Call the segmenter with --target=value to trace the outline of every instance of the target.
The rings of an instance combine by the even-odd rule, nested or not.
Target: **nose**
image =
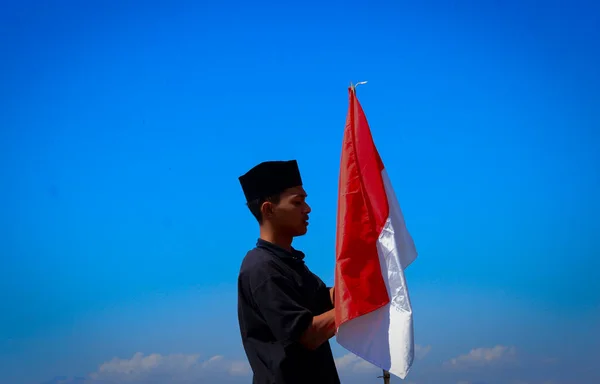
[[[311,208],[309,204],[305,203],[305,207],[304,212],[308,214],[309,213],[311,212]]]

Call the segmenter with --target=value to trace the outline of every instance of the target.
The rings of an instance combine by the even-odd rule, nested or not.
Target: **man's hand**
[[[335,300],[334,291],[335,287],[331,287],[329,290],[330,295],[330,299],[333,306],[335,307]]]

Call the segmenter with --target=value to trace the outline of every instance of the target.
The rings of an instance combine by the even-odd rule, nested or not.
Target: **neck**
[[[260,237],[261,239],[276,245],[291,252],[291,248],[293,237],[286,235],[278,233],[270,229],[263,225],[260,229]]]

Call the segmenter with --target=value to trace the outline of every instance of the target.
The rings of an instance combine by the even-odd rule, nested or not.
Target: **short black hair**
[[[254,217],[255,217],[259,224],[262,224],[263,220],[261,211],[261,207],[264,202],[270,202],[274,204],[278,204],[281,198],[281,194],[276,194],[267,197],[263,197],[251,200],[252,201],[247,202],[247,206]]]

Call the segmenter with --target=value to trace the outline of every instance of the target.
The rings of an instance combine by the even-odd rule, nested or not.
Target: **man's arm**
[[[335,308],[335,306],[334,291],[335,287],[331,287],[329,290],[330,298],[332,304]]]
[[[335,310],[333,309],[320,315],[313,317],[312,323],[304,332],[300,338],[299,342],[306,348],[310,350],[316,349],[325,342],[334,336],[336,332],[335,314]]]
[[[335,313],[333,309],[314,317],[309,310],[300,304],[302,300],[295,284],[285,276],[275,271],[271,271],[269,276],[254,284],[251,290],[254,298],[262,314],[276,338],[284,343],[295,342],[310,350],[314,350],[335,335],[336,330],[335,321]],[[328,291],[330,300],[332,291]]]
[[[314,317],[313,316],[313,321],[306,331],[302,335],[299,341],[306,348],[312,350],[317,348],[336,334],[335,311],[332,309],[322,314]],[[335,307],[334,291],[334,286],[328,289],[332,306]]]

